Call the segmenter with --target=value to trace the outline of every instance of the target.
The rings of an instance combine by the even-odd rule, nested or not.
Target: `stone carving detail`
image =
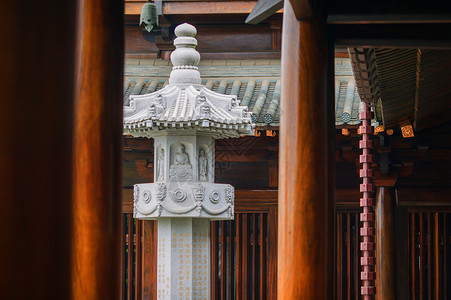
[[[139,186],[135,184],[134,187],[134,195],[133,193],[134,199],[134,204],[136,204],[138,202],[139,198]]]
[[[229,218],[233,220],[234,218],[234,210],[232,204],[230,207],[229,205],[228,212]]]
[[[196,97],[196,106],[203,105],[206,101],[206,97],[204,93],[205,92],[202,92],[199,94],[200,95]]]
[[[161,201],[158,201],[156,210],[157,212],[157,216],[160,217],[163,210],[163,206],[161,205]]]
[[[166,196],[167,189],[165,184],[163,183],[158,183],[158,186],[156,190],[156,197],[159,202],[163,201]]]
[[[143,193],[143,198],[142,196],[144,203],[148,204],[151,200],[151,192],[149,190],[145,190]]]
[[[192,175],[192,165],[191,167],[189,156],[187,152],[186,154],[185,146],[181,143],[177,148],[177,152],[175,153],[173,162],[170,167],[170,179],[181,180],[186,180],[191,179]]]
[[[214,204],[215,204],[219,203],[220,198],[220,194],[219,191],[215,190],[210,194],[210,201]]]
[[[201,217],[202,209],[202,201],[197,201],[196,204],[196,211],[199,217],[200,215]]]
[[[209,105],[207,104],[203,104],[200,108],[200,118],[203,119],[209,119],[211,114],[211,110]]]
[[[187,196],[185,191],[181,189],[176,189],[172,194],[172,199],[177,202],[181,202],[185,201],[186,197]]]
[[[227,186],[225,189],[225,198],[227,202],[233,204],[234,200],[234,190],[232,186]]]
[[[158,154],[157,165],[157,181],[164,181],[164,149],[160,149]]]
[[[193,195],[195,200],[198,201],[202,201],[204,200],[205,192],[205,187],[202,185],[201,184],[193,186],[192,191],[193,189]]]
[[[148,111],[148,117],[152,118],[156,118],[164,112],[164,102],[163,98],[161,94],[158,94],[154,102],[149,106]]]
[[[199,151],[199,156],[198,160],[199,164],[199,181],[207,181],[208,179],[208,160],[206,156],[205,150],[202,147]]]

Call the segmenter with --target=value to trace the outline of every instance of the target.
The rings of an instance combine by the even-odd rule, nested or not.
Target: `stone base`
[[[134,217],[139,219],[148,220],[152,220],[169,217],[170,218],[206,218],[212,220],[229,220],[234,218],[234,189],[231,185],[225,184],[218,184],[206,182],[188,182],[184,183],[176,182],[169,183],[152,183],[136,184],[134,187]]]
[[[188,218],[162,218],[158,220],[158,256],[157,265],[158,269],[157,284],[157,300],[206,300],[210,299],[210,221],[206,219]]]

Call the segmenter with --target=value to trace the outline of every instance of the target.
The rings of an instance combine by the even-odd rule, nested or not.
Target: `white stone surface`
[[[124,106],[124,133],[139,137],[154,137],[171,133],[180,134],[180,129],[184,130],[184,135],[195,134],[204,134],[219,138],[238,137],[242,135],[252,135],[255,127],[251,118],[251,113],[247,111],[247,106],[240,106],[236,96],[216,93],[201,85],[174,85],[170,84],[161,90],[150,94],[130,96],[130,106]]]
[[[148,220],[153,220],[166,217],[181,218],[191,217],[194,218],[206,218],[212,220],[222,220],[233,219],[234,203],[234,188],[230,185],[226,184],[222,184],[190,182],[173,182],[169,183],[155,183],[139,184],[135,185],[134,217],[139,219]]]
[[[182,218],[163,218],[158,221],[158,257],[157,261],[158,271],[157,293],[158,299],[173,300],[205,300],[210,299],[210,226],[209,221],[204,219]]]

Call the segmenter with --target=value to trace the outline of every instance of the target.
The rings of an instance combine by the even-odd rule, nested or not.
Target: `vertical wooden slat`
[[[342,300],[343,291],[342,280],[343,282],[342,265],[342,213],[338,213],[337,218],[337,225],[336,229],[337,235],[337,244],[336,248],[337,254],[336,264],[337,280],[337,291],[336,295],[338,300]]]
[[[277,207],[270,207],[268,214],[268,220],[266,228],[267,230],[267,269],[266,273],[267,299],[283,299],[283,297],[279,297],[278,292],[278,271],[277,267],[278,249],[278,214]]]
[[[141,280],[142,284],[141,288],[142,290],[141,294],[143,300],[152,300],[157,298],[157,244],[158,234],[157,221],[150,221],[144,220],[142,224],[143,229],[142,242],[142,275]]]
[[[221,247],[221,275],[220,290],[221,300],[225,300],[226,298],[227,278],[226,279],[227,273],[227,235],[226,237],[227,231],[227,224],[225,221],[221,221],[221,241],[220,239]]]
[[[233,226],[235,222],[229,221],[228,220],[229,230],[229,236],[228,241],[229,247],[228,268],[228,278],[229,288],[227,292],[228,294],[228,300],[232,300],[233,299],[235,282],[234,284],[234,273],[236,277],[236,272],[234,272],[235,262],[234,264],[235,250],[236,249],[235,242],[235,237],[236,231]],[[238,215],[234,216],[237,220],[238,216]]]
[[[359,213],[355,213],[355,239],[354,250],[355,248],[354,254],[355,252],[354,259],[354,286],[355,298],[353,299],[359,299],[360,293],[360,283],[359,281],[360,275],[359,271],[360,269],[359,258],[360,260],[359,243],[359,236],[360,238],[359,230],[360,226],[359,225]]]
[[[411,299],[414,300],[416,299],[416,268],[415,263],[416,259],[416,255],[415,248],[416,250],[415,231],[415,214],[411,212],[411,224],[410,228],[411,232],[410,238],[411,256]]]
[[[447,275],[448,270],[447,255],[447,245],[448,241],[447,224],[447,213],[443,213],[443,233],[444,239],[443,260],[443,291],[444,299],[448,299],[448,283],[447,279],[448,273]]]
[[[241,264],[242,257],[241,253],[242,245],[241,237],[242,219],[242,214],[237,214],[236,217],[236,247],[235,245],[236,253],[236,294],[239,298],[242,294],[242,262]]]
[[[260,286],[260,300],[262,300],[266,299],[266,245],[266,234],[265,229],[266,225],[266,221],[263,213],[260,213],[260,230],[259,234],[260,248]]]
[[[126,255],[126,230],[127,214],[123,213],[121,217],[121,296],[121,300],[125,300],[126,286],[126,279],[125,281],[126,275],[126,267],[125,263]]]
[[[421,211],[419,214],[419,234],[420,232],[419,241],[419,292],[419,300],[423,300],[424,288],[424,264],[425,266],[424,259],[424,229],[423,218],[423,214]]]
[[[212,300],[216,300],[217,299],[218,291],[218,223],[219,222],[215,221],[214,222],[210,222],[211,230],[210,250],[211,262],[211,271],[210,276],[211,276],[210,280],[211,284],[211,298]]]
[[[347,218],[347,224],[346,237],[347,243],[346,247],[347,255],[347,264],[346,262],[347,268],[347,276],[346,274],[347,282],[347,299],[350,300],[351,298],[351,227],[351,215],[352,214],[348,213],[346,214]]]
[[[429,211],[427,214],[427,279],[428,283],[427,288],[428,296],[428,300],[432,300],[432,273],[431,268],[432,270],[431,252],[432,248],[431,237],[431,214]]]
[[[127,276],[127,299],[129,300],[133,300],[133,279],[134,249],[133,245],[134,243],[134,237],[133,233],[134,221],[133,217],[131,213],[127,213],[128,225],[127,240],[128,248],[127,259],[128,263]]]
[[[440,263],[439,265],[440,257],[440,245],[439,224],[439,213],[435,212],[437,213],[434,213],[434,269],[435,273],[434,274],[434,290],[435,300],[439,300],[440,298]]]
[[[256,256],[257,252],[256,250],[258,242],[257,227],[257,218],[258,214],[252,214],[252,239],[251,239],[253,244],[252,247],[252,280],[251,278],[252,286],[251,294],[252,296],[252,300],[256,300],[257,294],[257,285],[256,280],[257,282],[256,276],[257,260]]]
[[[248,214],[243,214],[242,219],[242,275],[242,298],[240,299],[246,300],[248,299],[249,291],[249,243],[250,245],[249,236],[249,221]]]
[[[135,300],[141,300],[141,288],[142,282],[141,278],[142,274],[142,222],[144,222],[140,220],[136,220],[135,243],[135,284],[134,289],[135,287]]]

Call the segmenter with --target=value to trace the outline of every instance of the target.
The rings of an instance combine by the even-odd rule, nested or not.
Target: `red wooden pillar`
[[[278,276],[277,298],[286,300],[293,299],[332,299],[333,287],[333,257],[334,241],[333,232],[334,220],[333,181],[334,167],[330,153],[334,141],[330,137],[333,126],[331,115],[333,111],[329,105],[334,105],[333,96],[328,90],[328,77],[329,54],[325,19],[321,17],[296,18],[297,12],[290,1],[285,1],[283,26],[280,145],[279,193]]]
[[[123,0],[79,0],[78,39],[78,67],[77,88],[78,93],[75,107],[74,182],[72,276],[73,299],[118,299],[120,295],[120,223],[121,185],[122,118],[123,56]]]
[[[395,247],[395,234],[394,211],[395,202],[394,189],[393,185],[391,186],[377,186],[376,189],[376,275],[376,300],[395,300],[396,296],[396,278]],[[376,186],[379,182],[375,179]]]
[[[74,73],[76,6],[74,1],[47,0],[30,1],[1,0],[0,5],[0,88],[1,92],[0,129],[0,242],[0,299],[70,299],[70,237],[72,182],[72,155],[74,88]]]

